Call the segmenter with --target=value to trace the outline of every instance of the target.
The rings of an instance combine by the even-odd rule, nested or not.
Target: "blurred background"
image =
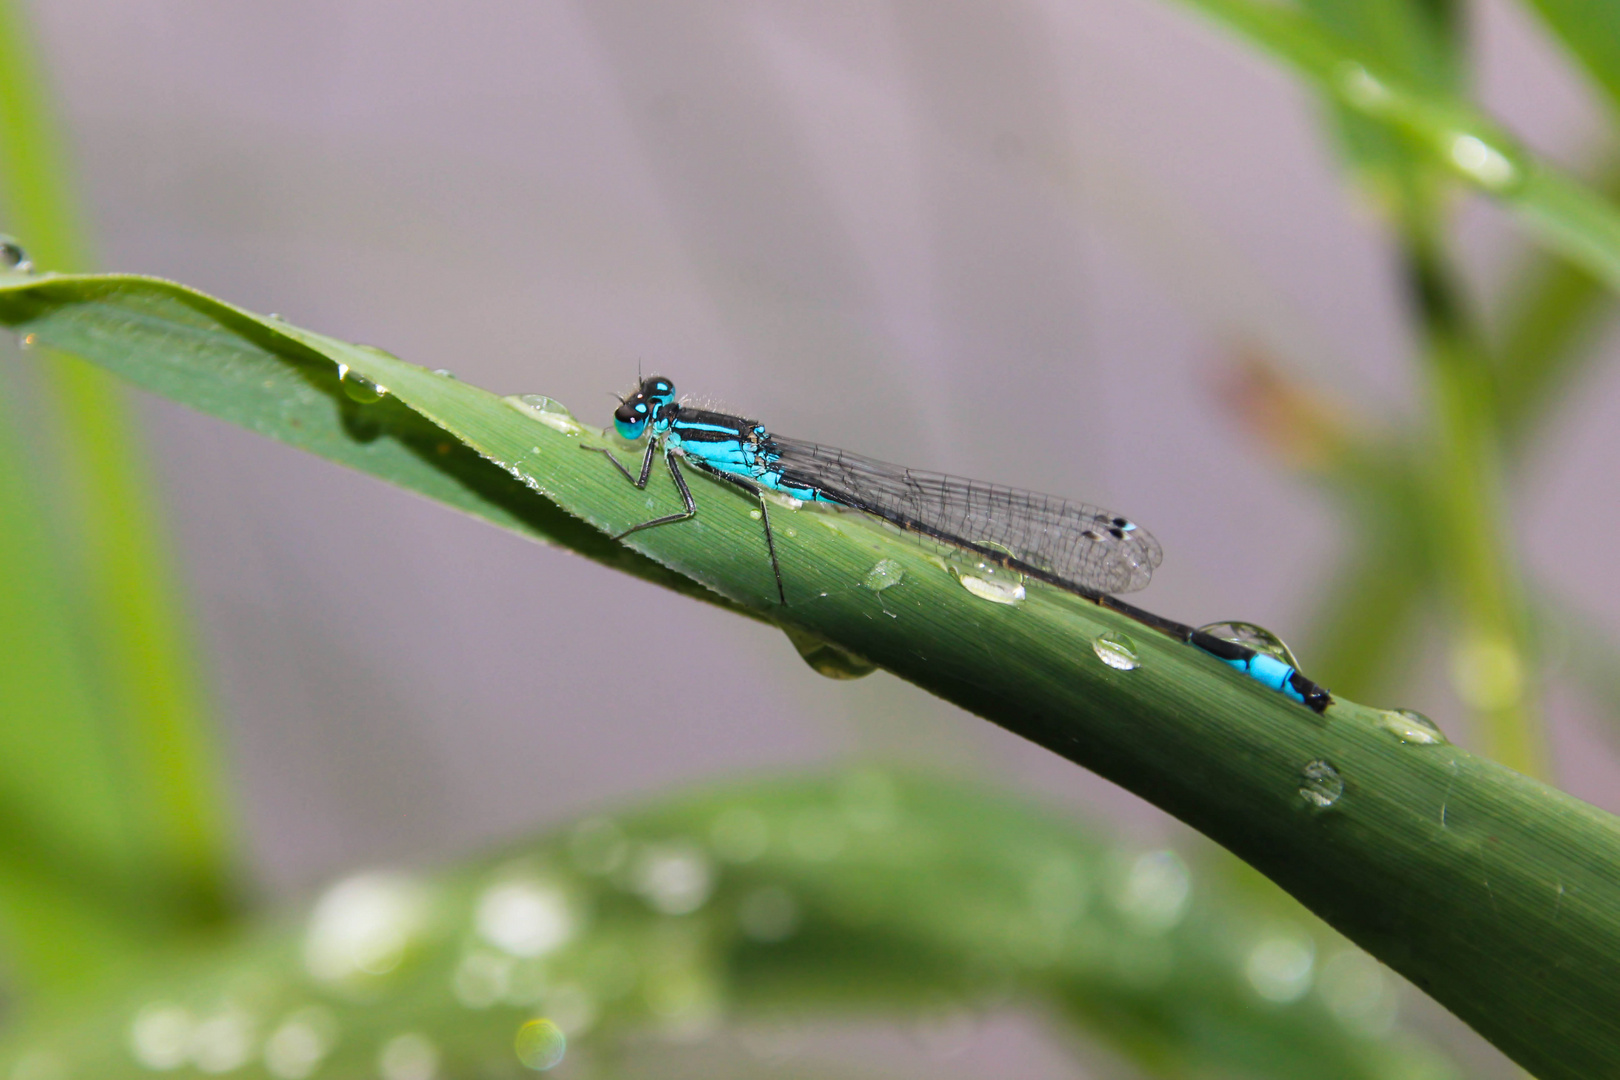
[[[1395,249],[1366,196],[1349,183],[1317,101],[1271,63],[1182,8],[1148,0],[1020,0],[1016,3],[438,3],[354,0],[110,5],[54,0],[31,11],[68,133],[101,269],[156,274],[505,393],[548,393],[597,426],[641,370],[784,432],[915,465],[1084,498],[1130,515],[1157,535],[1167,555],[1141,605],[1192,624],[1233,617],[1263,624],[1293,644],[1308,672],[1329,585],[1355,537],[1343,508],[1275,449],[1244,406],[1257,356],[1353,425],[1394,431],[1423,411],[1415,340]],[[872,758],[988,780],[1113,823],[1137,844],[1186,843],[1181,827],[1112,785],[882,673],[850,684],[818,678],[780,634],[514,536],[177,406],[139,402],[224,758],[251,889],[270,901],[301,896],[356,866],[433,863],[701,781]],[[1512,478],[1510,535],[1534,589],[1578,598],[1596,627],[1620,637],[1620,594],[1607,538],[1619,531],[1620,369],[1596,362],[1542,427]],[[1607,117],[1593,93],[1523,8],[1489,0],[1468,8],[1477,97],[1540,154],[1581,169],[1607,149]],[[1554,783],[1620,812],[1610,713],[1550,669],[1545,696]],[[1459,207],[1458,262],[1487,322],[1525,246],[1498,211],[1472,199]],[[1025,1024],[984,1027],[943,1069],[1031,1076],[1091,1075]],[[1376,704],[1421,708],[1462,745],[1479,748],[1433,635]],[[1431,1017],[1447,1044],[1492,1063],[1456,1023]]]

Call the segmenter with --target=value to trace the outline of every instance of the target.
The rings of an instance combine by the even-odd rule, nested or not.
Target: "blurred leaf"
[[[1261,0],[1183,0],[1288,65],[1337,103],[1402,133],[1429,164],[1469,183],[1497,199],[1543,242],[1606,282],[1611,289],[1620,289],[1620,216],[1606,200],[1542,162],[1536,161],[1495,124],[1459,99],[1409,83],[1359,48],[1334,36],[1298,10]]]
[[[28,535],[9,549],[0,572],[14,583],[4,614],[7,636],[24,644],[8,653],[8,707],[0,711],[0,752],[11,762],[28,762],[0,780],[0,803],[27,808],[26,815],[0,815],[0,843],[33,856],[61,847],[94,881],[91,895],[47,866],[12,864],[12,873],[0,875],[0,902],[16,990],[71,989],[93,976],[107,957],[106,938],[152,938],[219,918],[228,904],[230,853],[226,809],[161,527],[153,510],[140,442],[116,380],[81,361],[38,355],[38,395],[49,420],[28,431],[46,445],[11,455],[7,529]],[[60,136],[40,69],[40,56],[18,3],[0,0],[0,200],[7,228],[24,235],[35,265],[83,268],[90,262]],[[60,933],[60,918],[90,900],[100,932]],[[11,413],[0,421],[15,424],[19,398],[15,375],[6,379]],[[42,650],[52,658],[34,665],[25,658]],[[20,428],[0,436],[16,444],[24,437]],[[48,478],[40,463],[55,456]]]
[[[1504,439],[1511,448],[1520,449],[1584,368],[1598,356],[1596,334],[1614,310],[1612,295],[1586,270],[1554,255],[1529,258],[1498,304],[1506,310],[1505,325],[1495,351],[1498,369],[1497,399]],[[1600,187],[1611,200],[1620,192],[1620,163],[1612,163],[1604,169]]]
[[[1522,1063],[1547,1078],[1586,1076],[1620,1064],[1620,819],[1443,742],[1413,735],[1405,719],[1339,699],[1322,717],[1236,673],[1203,652],[1085,599],[1032,583],[1022,604],[991,603],[966,590],[928,546],[858,514],[778,502],[770,510],[790,602],[780,607],[753,500],[700,473],[691,479],[701,515],[680,526],[637,532],[624,544],[766,619],[794,626],[1014,731],[1140,794],[1242,857],[1339,930],[1423,987]],[[550,400],[510,401],[383,353],[249,314],[177,285],[136,276],[0,276],[0,321],[94,360],[177,399],[610,562],[613,545],[557,513],[545,499],[611,535],[677,505],[673,489],[636,489],[585,446],[638,452],[582,425]],[[1127,636],[1138,666],[1122,671],[1098,652],[1104,633]],[[862,583],[885,558],[893,585],[879,594]],[[502,490],[490,482],[498,468],[520,482]],[[646,561],[629,560],[628,569],[657,579]]]
[[[1611,109],[1620,104],[1620,5],[1610,0],[1529,0],[1528,6],[1537,11],[1562,44],[1585,68],[1587,73],[1608,97]]]
[[[1305,920],[1281,918],[1239,902],[1172,852],[1119,849],[1054,816],[971,787],[865,770],[822,780],[777,780],[681,800],[618,818],[592,818],[557,836],[441,877],[371,871],[331,886],[297,927],[269,927],[54,1024],[13,1033],[0,1050],[8,1072],[29,1061],[108,1080],[184,1065],[241,1076],[373,1077],[390,1057],[434,1059],[438,1075],[518,1075],[514,1041],[522,1025],[543,1017],[563,1034],[545,1045],[571,1059],[614,1060],[627,1044],[704,1039],[727,1025],[766,1058],[815,1059],[795,1029],[811,1021],[880,1015],[912,1022],[923,1041],[963,1040],[987,1010],[1031,1007],[1079,1026],[1115,1053],[1156,1075],[1341,1080],[1451,1076],[1435,1055],[1392,1028],[1398,984],[1382,967]]]

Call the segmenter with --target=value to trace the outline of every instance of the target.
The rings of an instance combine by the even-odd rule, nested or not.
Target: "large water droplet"
[[[511,407],[565,435],[576,437],[590,433],[590,429],[576,420],[565,405],[547,396],[538,394],[509,395],[502,399]]]
[[[1323,966],[1318,983],[1319,994],[1329,1009],[1345,1026],[1366,1036],[1380,1037],[1388,1034],[1393,1027],[1398,1007],[1396,985],[1381,964],[1360,950],[1351,948],[1339,952]]]
[[[303,1080],[310,1076],[335,1044],[338,1029],[336,1019],[329,1010],[319,1006],[308,1006],[289,1015],[266,1039],[263,1050],[264,1063],[267,1071],[280,1080]]]
[[[432,1080],[438,1073],[440,1057],[438,1049],[432,1041],[424,1035],[415,1032],[397,1035],[382,1045],[378,1057],[378,1072],[383,1080]]]
[[[1393,100],[1393,95],[1386,85],[1372,74],[1361,64],[1347,61],[1339,65],[1334,77],[1334,87],[1346,103],[1363,112],[1376,113],[1387,107]]]
[[[351,400],[360,404],[371,404],[380,401],[388,392],[386,388],[379,385],[342,362],[337,364],[338,377],[345,395]]]
[[[328,890],[315,905],[304,936],[304,959],[307,970],[318,981],[339,981],[367,975],[382,975],[397,968],[428,917],[428,900],[422,887],[408,878],[383,874],[362,874],[345,879]]]
[[[1224,620],[1197,627],[1198,631],[1219,639],[1248,647],[1259,653],[1271,656],[1297,671],[1300,667],[1289,647],[1276,634],[1256,624],[1240,621]]]
[[[533,879],[499,882],[487,889],[477,901],[475,923],[479,934],[486,940],[514,956],[535,957],[551,952],[565,944],[573,937],[577,921],[561,888]]]
[[[1304,935],[1292,931],[1275,933],[1262,939],[1251,949],[1244,966],[1245,976],[1261,999],[1277,1004],[1288,1004],[1298,1000],[1308,992],[1311,986],[1315,957],[1314,941]]]
[[[527,1068],[538,1071],[545,1071],[553,1068],[562,1062],[566,1053],[566,1038],[562,1029],[550,1019],[538,1018],[527,1022],[520,1027],[515,1037],[514,1048],[519,1061]]]
[[[1128,671],[1136,669],[1140,663],[1134,641],[1126,635],[1115,632],[1108,632],[1094,638],[1092,642],[1093,651],[1104,664],[1117,670]]]
[[[1523,177],[1523,169],[1507,151],[1475,134],[1466,132],[1454,132],[1445,137],[1442,146],[1448,160],[1459,172],[1488,189],[1497,192],[1508,190],[1519,184]]]
[[[842,680],[858,679],[876,671],[876,665],[812,633],[789,626],[782,626],[783,631],[803,660],[814,670],[825,677]]]
[[[880,593],[884,590],[900,584],[904,577],[905,572],[901,564],[894,560],[885,558],[879,561],[871,567],[863,578],[861,583],[864,588]]]
[[[254,1035],[254,1022],[251,1016],[239,1008],[228,1007],[220,1012],[201,1020],[192,1031],[190,1052],[191,1058],[197,1069],[205,1073],[215,1074],[233,1071],[246,1063],[253,1049]]]
[[[696,846],[681,840],[651,845],[642,852],[633,869],[633,883],[636,890],[653,910],[668,915],[684,915],[698,910],[708,899],[714,887],[714,870],[706,854]]]
[[[1019,605],[1026,599],[1026,593],[1023,575],[987,557],[971,551],[958,551],[944,560],[946,567],[964,588],[978,598],[1002,605]]]
[[[1173,928],[1185,914],[1191,894],[1191,875],[1183,860],[1173,851],[1160,850],[1142,853],[1131,864],[1114,896],[1116,907],[1143,934],[1161,934]]]
[[[1326,760],[1316,759],[1305,765],[1301,772],[1298,790],[1300,797],[1310,806],[1317,809],[1326,809],[1336,804],[1344,790],[1344,780],[1336,768]]]
[[[132,1022],[129,1035],[130,1049],[136,1061],[147,1069],[168,1070],[177,1068],[188,1060],[194,1022],[191,1013],[182,1006],[167,1002],[155,1002],[142,1008]]]
[[[0,269],[28,274],[34,272],[34,266],[26,251],[16,239],[8,235],[0,234]]]
[[[1380,712],[1378,725],[1404,743],[1419,745],[1438,745],[1447,743],[1447,738],[1433,721],[1422,713],[1407,709],[1397,709]]]

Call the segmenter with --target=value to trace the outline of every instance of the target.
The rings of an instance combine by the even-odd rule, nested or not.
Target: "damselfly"
[[[698,511],[678,458],[757,496],[766,544],[781,603],[787,604],[765,494],[769,490],[798,499],[852,508],[1092,600],[1207,651],[1257,679],[1320,712],[1330,696],[1288,664],[1261,651],[1149,613],[1117,599],[1114,595],[1146,587],[1163,554],[1157,540],[1129,519],[1097,507],[1049,495],[890,464],[838,449],[772,434],[755,420],[680,404],[668,378],[649,377],[614,411],[615,430],[628,441],[648,440],[639,474],[634,474],[605,447],[584,447],[604,454],[636,488],[645,488],[660,453],[684,505],[683,511],[641,522],[618,536],[691,519]]]

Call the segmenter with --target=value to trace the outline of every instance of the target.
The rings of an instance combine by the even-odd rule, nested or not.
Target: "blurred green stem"
[[[1506,539],[1502,463],[1493,375],[1480,334],[1467,313],[1462,292],[1445,258],[1442,236],[1444,214],[1434,198],[1411,196],[1402,201],[1401,237],[1409,290],[1422,331],[1434,430],[1433,455],[1429,468],[1430,508],[1445,557],[1434,560],[1453,623],[1452,680],[1457,691],[1479,720],[1487,754],[1526,775],[1543,776],[1547,764],[1531,687],[1530,636],[1515,562]]]
[[[104,372],[75,358],[48,355],[37,364],[53,450],[60,455],[57,490],[67,533],[76,543],[54,554],[78,583],[79,644],[96,711],[97,737],[111,765],[107,775],[122,813],[132,879],[125,900],[131,925],[178,930],[221,919],[229,907],[231,850],[217,761],[161,524],[153,503],[141,440],[122,387]],[[8,230],[17,234],[40,269],[84,269],[92,262],[77,206],[66,155],[39,64],[40,53],[19,3],[0,0],[0,197]],[[8,725],[50,725],[52,716],[5,717]],[[4,573],[29,573],[28,567],[7,566]],[[12,933],[30,935],[30,927],[14,924]]]

